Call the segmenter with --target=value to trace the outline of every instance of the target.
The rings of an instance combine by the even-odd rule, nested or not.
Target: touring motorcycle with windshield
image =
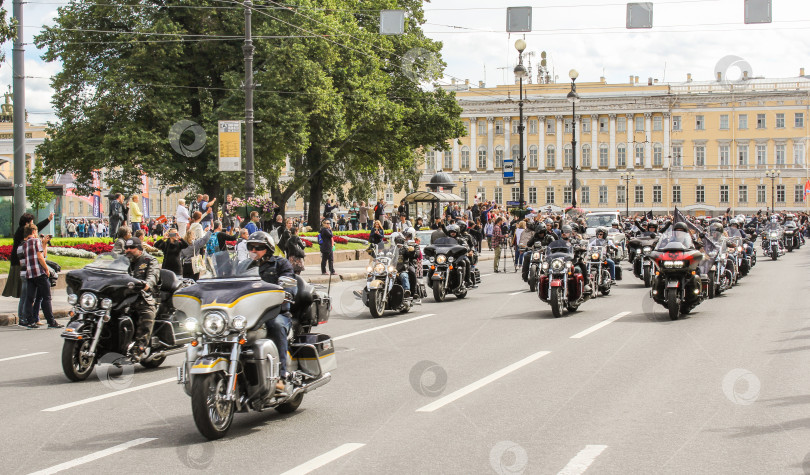
[[[785,251],[783,242],[784,238],[784,228],[776,222],[768,222],[763,231],[762,244],[764,254],[773,260],[777,260],[779,256],[785,255]]]
[[[453,294],[460,299],[466,297],[469,289],[464,282],[464,269],[454,264],[469,252],[468,248],[451,237],[442,237],[435,240],[424,249],[424,254],[429,263],[427,275],[427,285],[432,288],[434,299],[438,302],[442,302],[448,293]],[[481,283],[480,272],[476,266],[471,270],[473,279],[477,285]]]
[[[328,322],[331,305],[329,294],[297,278],[281,277],[279,286],[262,281],[254,261],[247,259],[241,261],[226,251],[212,255],[210,273],[201,277],[196,284],[179,290],[174,294],[173,301],[185,329],[193,334],[193,339],[187,347],[185,360],[178,368],[178,381],[191,398],[192,414],[198,430],[208,439],[218,439],[227,434],[236,412],[263,411],[272,408],[281,413],[291,413],[300,406],[305,394],[329,382],[336,363],[333,343],[328,335],[310,332],[312,328]],[[290,304],[292,325],[289,335],[289,353],[280,356],[277,346],[268,337],[265,324],[279,314],[285,302]],[[280,358],[287,358],[286,391],[276,391],[276,383],[283,379],[280,373]],[[298,291],[293,299],[291,290],[295,287]]]
[[[698,274],[698,267],[703,258],[703,254],[696,249],[689,233],[684,231],[671,230],[662,235],[655,249],[651,254],[651,258],[655,266],[655,274],[652,280],[651,296],[655,302],[667,308],[671,320],[679,319],[679,314],[687,314],[703,300],[703,284],[701,278]]]
[[[635,276],[643,280],[645,287],[651,287],[653,263],[650,256],[660,237],[649,233],[645,233],[630,240],[628,246],[630,250],[631,260],[633,267],[633,272]]]
[[[82,381],[88,377],[97,363],[106,362],[119,366],[136,362],[147,368],[158,368],[169,355],[183,351],[183,346],[192,340],[192,335],[182,327],[172,303],[172,292],[190,285],[194,281],[183,281],[170,271],[161,269],[157,313],[149,346],[141,357],[128,356],[128,348],[134,338],[136,319],[131,308],[138,298],[143,287],[143,282],[130,276],[128,272],[130,261],[124,256],[113,254],[101,254],[90,264],[81,269],[70,271],[66,276],[68,303],[73,305],[72,316],[61,335],[64,340],[61,361],[64,374],[72,381]]]
[[[372,256],[367,271],[366,286],[362,290],[361,300],[370,310],[371,315],[375,318],[381,317],[386,309],[406,313],[412,308],[416,299],[420,300],[428,295],[423,283],[417,280],[414,271],[409,271],[409,281],[412,292],[410,296],[405,296],[405,290],[400,279],[400,274],[397,264],[401,258],[402,249],[398,245],[391,243],[379,250],[372,251]]]
[[[564,309],[573,312],[577,310],[581,304],[590,298],[590,294],[585,293],[583,275],[576,269],[576,263],[581,261],[580,255],[587,250],[580,247],[574,247],[558,240],[550,243],[546,250],[545,257],[541,267],[541,273],[538,285],[538,295],[541,300],[550,304],[555,319],[561,317]]]
[[[603,295],[608,295],[611,289],[612,279],[607,264],[609,243],[606,239],[592,238],[589,242],[586,254],[586,261],[587,271],[590,277],[591,286],[599,291]]]
[[[788,221],[784,227],[784,235],[785,245],[787,252],[791,252],[795,249],[799,249],[801,246],[801,240],[800,231],[796,223],[792,221]]]
[[[542,242],[536,241],[528,252],[528,255],[524,256],[524,259],[529,258],[530,260],[528,275],[527,280],[531,292],[535,292],[537,289],[542,263],[544,259],[545,250]]]

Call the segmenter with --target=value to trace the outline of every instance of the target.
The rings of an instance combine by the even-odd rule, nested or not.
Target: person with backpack
[[[210,237],[206,245],[206,254],[210,256],[218,252],[227,250],[227,241],[236,241],[239,236],[237,235],[230,235],[224,232],[222,222],[216,219],[213,223],[213,229]]]

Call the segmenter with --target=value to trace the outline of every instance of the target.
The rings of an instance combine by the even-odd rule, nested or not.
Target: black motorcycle
[[[360,297],[364,305],[368,307],[372,316],[377,319],[382,316],[386,309],[406,313],[416,304],[421,304],[421,299],[427,296],[427,292],[423,283],[418,280],[413,270],[407,270],[411,291],[409,296],[405,294],[405,290],[400,279],[400,273],[398,266],[402,251],[398,245],[392,244],[377,250],[370,250],[372,257],[367,269],[367,275],[366,284],[362,291]]]
[[[147,368],[155,368],[161,365],[168,355],[182,352],[184,345],[193,340],[193,335],[184,329],[175,317],[175,310],[171,300],[173,292],[194,282],[181,280],[171,271],[161,270],[157,313],[151,339],[144,355],[136,359],[127,355],[128,347],[133,340],[136,325],[130,308],[138,299],[143,285],[141,281],[130,276],[128,272],[130,262],[126,257],[113,254],[102,254],[92,263],[82,269],[70,271],[66,277],[68,301],[73,307],[73,315],[61,335],[64,340],[62,355],[62,367],[65,374],[71,381],[82,381],[88,377],[97,363],[107,354],[119,355],[112,362],[117,365],[128,364],[135,361]]]
[[[527,277],[527,281],[531,292],[536,292],[540,274],[541,274],[541,267],[544,260],[545,249],[542,242],[534,242],[533,248],[526,252],[529,254],[523,258],[525,259],[529,259],[529,268]]]
[[[650,287],[652,281],[653,263],[650,256],[658,241],[659,237],[641,235],[630,240],[628,244],[632,258],[631,261],[633,265],[633,272],[635,276],[643,280],[645,287]]]
[[[425,256],[429,262],[429,267],[427,275],[427,285],[433,289],[434,299],[438,302],[443,301],[448,293],[452,293],[458,298],[465,298],[469,290],[464,281],[464,269],[456,264],[469,252],[468,248],[460,243],[455,239],[450,237],[442,237],[432,242],[424,251]],[[480,272],[476,267],[471,270],[476,285],[480,283]],[[472,265],[469,261],[466,265]]]

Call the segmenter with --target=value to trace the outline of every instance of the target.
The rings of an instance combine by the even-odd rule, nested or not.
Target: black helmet
[[[259,248],[264,247],[268,251],[268,255],[272,255],[275,250],[275,243],[271,235],[265,232],[261,231],[256,231],[250,235],[247,241],[247,246],[249,247],[252,245]]]
[[[673,225],[673,231],[677,231],[688,232],[688,226],[683,222],[678,222]]]
[[[459,228],[457,225],[453,224],[446,226],[446,229],[445,227],[448,236],[452,233],[456,233],[458,236],[459,232]]]
[[[607,230],[605,227],[601,226],[600,226],[596,228],[595,235],[596,236],[598,237],[600,233],[604,234],[606,238],[607,234]]]
[[[541,223],[538,223],[540,224],[536,226],[535,233],[540,234],[545,234],[547,231],[545,226]]]
[[[718,222],[714,222],[709,226],[709,230],[714,233],[723,233],[724,228],[722,224]]]
[[[566,224],[567,225],[563,225],[561,229],[561,234],[569,234],[569,236],[572,232],[572,228],[570,225]]]
[[[656,229],[657,231],[658,227],[658,222],[654,220],[649,220],[647,223],[647,229],[651,228],[651,227]]]
[[[396,244],[405,244],[406,241],[404,236],[400,233],[397,232],[393,233],[389,236],[389,240],[395,243]]]
[[[467,230],[468,227],[466,222],[464,221],[460,221],[458,224],[459,232],[460,234],[464,234]]]

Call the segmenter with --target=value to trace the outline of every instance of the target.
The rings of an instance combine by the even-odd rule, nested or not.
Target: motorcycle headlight
[[[713,252],[709,252],[708,255],[713,258],[717,256],[717,251],[711,251]]]
[[[454,262],[454,257],[450,256],[452,257],[448,257],[447,260],[450,263]]]
[[[198,327],[198,321],[194,318],[190,317],[183,321],[183,327],[186,331],[191,332],[196,332]]]
[[[539,260],[540,258],[540,253],[538,252],[534,252],[532,255],[532,260]]]
[[[436,257],[436,263],[440,264],[444,264],[447,260],[447,259],[446,255],[441,254]]]
[[[106,310],[112,307],[112,300],[108,298],[106,298],[101,301],[101,308]]]
[[[246,326],[247,320],[246,316],[238,315],[232,319],[231,323],[231,327],[236,330],[239,331],[244,330]]]
[[[549,267],[549,263],[547,262],[543,262],[542,264],[542,268],[545,272],[546,269],[547,271]]]
[[[653,249],[649,246],[644,246],[642,250],[643,253],[646,254],[650,253],[652,250]]]
[[[720,259],[725,259],[727,258],[727,254],[723,253],[725,254],[721,254],[720,257],[719,255]]]
[[[76,304],[78,301],[78,296],[75,294],[69,294],[67,298],[67,302],[71,305],[76,305]]]
[[[435,261],[435,257],[434,256],[430,256],[429,259],[430,262],[434,262]]]
[[[97,303],[97,297],[93,293],[87,292],[82,294],[80,300],[80,306],[85,310],[92,310],[96,307]]]
[[[203,329],[205,333],[211,336],[217,336],[222,334],[226,330],[227,324],[225,315],[219,312],[211,312],[204,318],[203,325]]]
[[[373,272],[371,271],[373,270],[371,265],[370,264],[367,268],[367,272],[369,273]]]
[[[374,273],[379,274],[385,273],[386,266],[382,263],[378,262],[379,263],[375,263],[373,270],[374,270]]]
[[[388,271],[389,273],[393,273],[395,271],[395,267],[392,265],[388,267]]]
[[[599,253],[592,253],[591,257],[593,261],[594,260],[598,260],[599,258]]]
[[[551,269],[554,271],[560,271],[563,269],[564,265],[563,261],[559,259],[554,259],[551,263]]]
[[[676,261],[664,261],[664,267],[671,268],[681,268],[685,265],[684,261],[678,260],[674,260]]]
[[[778,233],[774,232],[771,232],[770,235],[771,238],[776,238],[778,237]]]

